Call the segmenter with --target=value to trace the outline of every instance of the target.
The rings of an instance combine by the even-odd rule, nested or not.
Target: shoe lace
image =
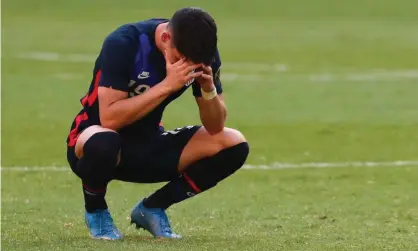
[[[108,232],[113,232],[114,228],[113,220],[109,212],[107,211],[105,211],[101,216],[103,224],[103,229]]]
[[[160,219],[159,224],[160,222],[160,226],[163,232],[168,233],[172,233],[171,227],[167,216],[164,212],[164,211],[157,212]]]

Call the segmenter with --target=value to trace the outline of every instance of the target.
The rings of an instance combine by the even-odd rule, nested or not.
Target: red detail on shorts
[[[87,103],[89,107],[90,106],[93,105],[96,100],[98,96],[98,91],[99,83],[101,76],[101,70],[99,70],[96,74],[95,76],[94,87],[92,92],[88,94],[83,98],[81,102],[84,107]]]
[[[87,120],[88,118],[88,116],[86,112],[83,113],[79,115],[75,118],[75,125],[74,129],[72,129],[69,135],[69,141],[68,146],[75,146],[77,139],[79,135],[79,126],[81,122]]]
[[[196,185],[193,180],[191,180],[189,176],[185,173],[183,173],[183,176],[185,179],[196,193],[200,193],[201,191]]]
[[[82,184],[84,189],[90,192],[95,193],[105,193],[107,189],[105,188],[107,187],[100,189],[92,189],[88,187],[84,184]]]

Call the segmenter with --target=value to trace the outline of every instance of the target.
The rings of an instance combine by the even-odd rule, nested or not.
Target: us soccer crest
[[[195,80],[195,78],[192,79],[185,83],[186,88],[187,87],[192,84]],[[193,71],[189,73],[189,75],[194,73],[195,71],[194,69]]]

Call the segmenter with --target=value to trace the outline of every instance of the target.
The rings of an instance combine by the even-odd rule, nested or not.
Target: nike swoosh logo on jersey
[[[150,73],[148,72],[143,71],[143,72],[138,75],[138,79],[145,79],[150,77]]]

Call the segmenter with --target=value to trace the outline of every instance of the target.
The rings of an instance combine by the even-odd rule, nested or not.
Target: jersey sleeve
[[[217,50],[215,57],[215,59],[211,66],[212,67],[213,77],[214,84],[216,88],[218,94],[222,94],[223,91],[221,82],[220,77],[221,60],[219,54],[219,53]],[[202,95],[200,85],[195,80],[192,84],[193,94],[195,97],[201,97]]]
[[[107,87],[118,90],[123,91],[128,91],[128,86],[130,78],[131,68],[132,70],[135,54],[135,47],[133,41],[128,38],[121,35],[110,35],[104,41],[101,53],[101,77],[99,82],[99,86]]]

